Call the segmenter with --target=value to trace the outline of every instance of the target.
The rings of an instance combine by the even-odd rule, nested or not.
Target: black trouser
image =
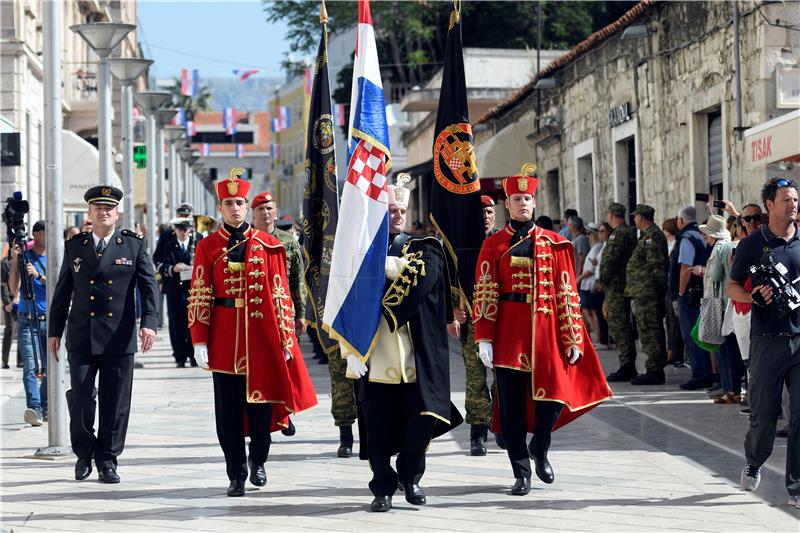
[[[166,293],[167,308],[169,321],[169,334],[174,358],[178,364],[186,363],[187,359],[194,361],[194,350],[188,324],[187,300],[188,294],[188,282],[186,282],[186,296],[177,281],[169,280],[170,284]]]
[[[218,439],[226,460],[226,467],[229,480],[245,480],[248,474],[247,457],[245,450],[245,433],[244,422],[246,413],[248,430],[250,435],[249,452],[250,459],[256,464],[262,464],[266,462],[270,446],[270,429],[272,414],[272,407],[270,403],[250,403],[246,401],[246,376],[213,372],[216,427]]]
[[[376,496],[392,496],[396,490],[399,481],[403,483],[419,483],[425,471],[425,453],[431,439],[436,419],[432,416],[419,414],[424,410],[418,383],[385,384],[366,381],[367,392],[368,455],[373,477],[369,484],[370,491]],[[394,453],[398,453],[396,473],[391,464],[391,458]]]
[[[789,495],[800,495],[800,335],[793,336],[752,337],[750,348],[750,378],[748,392],[748,400],[751,411],[749,419],[750,425],[745,438],[745,454],[749,464],[760,467],[771,454],[775,440],[777,419],[781,412],[781,399],[784,386],[789,390],[790,414],[785,481]]]
[[[496,367],[495,372],[498,395],[501,430],[512,469],[515,478],[531,478],[531,468],[529,455],[526,443],[527,427],[526,411],[528,402],[531,397],[531,373],[507,368]],[[535,401],[535,414],[534,449],[537,456],[542,457],[546,454],[550,446],[552,429],[563,407],[560,403],[549,401]]]
[[[66,394],[70,418],[70,434],[73,451],[79,458],[90,459],[93,455],[97,468],[116,467],[118,457],[123,451],[129,419],[133,378],[133,354],[110,354],[96,355],[73,352],[68,352],[70,371],[71,388]],[[99,402],[99,423],[96,437],[94,432],[95,409]],[[99,374],[97,389],[95,389],[95,379]]]

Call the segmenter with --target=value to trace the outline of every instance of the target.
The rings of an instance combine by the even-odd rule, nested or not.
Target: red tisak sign
[[[748,152],[750,166],[759,166],[786,160],[800,161],[800,110],[796,110],[775,118],[745,131],[745,145]]]
[[[773,138],[771,134],[751,141],[751,162],[755,163],[768,158],[772,156],[772,142]]]

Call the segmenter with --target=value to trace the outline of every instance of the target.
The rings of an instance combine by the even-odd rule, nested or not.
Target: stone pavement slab
[[[617,398],[555,433],[551,457],[557,481],[549,486],[536,481],[528,497],[512,497],[507,493],[513,480],[506,456],[490,439],[487,457],[469,457],[469,428],[465,425],[431,443],[423,485],[428,495],[428,506],[416,507],[406,503],[401,493],[395,494],[393,512],[378,514],[367,511],[371,496],[366,486],[371,476],[367,461],[337,458],[338,432],[331,421],[327,367],[306,359],[319,396],[319,407],[294,417],[298,435],[290,438],[276,433],[267,466],[268,486],[259,489],[249,485],[245,498],[226,498],[227,477],[214,426],[212,385],[209,373],[198,369],[175,369],[164,331],[152,353],[141,358],[146,368],[136,370],[132,411],[126,448],[119,460],[120,485],[100,485],[94,472],[86,482],[73,481],[73,459],[48,461],[30,458],[35,448],[47,445],[47,428],[29,428],[22,423],[24,401],[17,369],[1,371],[2,421],[0,520],[5,530],[24,531],[574,531],[799,531],[800,512],[789,510],[781,482],[786,448],[777,447],[758,494],[745,493],[736,484],[742,460],[740,448],[746,420],[726,406],[714,406],[700,393],[677,391],[676,384],[686,375],[673,368],[664,387],[638,388],[628,385],[616,386]],[[453,402],[463,408],[463,365],[458,354],[452,355]],[[602,353],[606,369],[614,368],[613,353]]]

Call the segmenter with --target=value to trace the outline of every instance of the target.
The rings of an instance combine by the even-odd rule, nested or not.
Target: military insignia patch
[[[101,193],[103,196],[110,196],[112,192],[111,188],[107,187],[103,187],[105,188],[102,188]]]
[[[441,131],[435,140],[433,157],[434,169],[434,175],[441,186],[448,191],[457,194],[471,194],[480,191],[480,184],[478,180],[475,152],[473,144],[472,126],[468,123],[459,123],[448,126]]]
[[[314,133],[312,138],[314,146],[321,154],[327,154],[333,151],[334,147],[334,136],[333,117],[329,114],[322,114],[315,122],[313,128]]]
[[[78,257],[74,259],[73,264],[73,268],[75,273],[79,273],[81,266],[82,258]]]

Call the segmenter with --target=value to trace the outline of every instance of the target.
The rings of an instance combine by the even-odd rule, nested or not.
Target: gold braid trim
[[[272,296],[274,303],[274,308],[282,343],[284,349],[291,349],[294,344],[292,336],[294,334],[293,323],[293,307],[286,302],[290,299],[283,285],[280,274],[275,274],[273,278]]]
[[[478,281],[474,286],[473,298],[474,302],[474,321],[483,318],[495,321],[498,310],[499,290],[499,283],[495,282],[490,272],[490,265],[489,261],[485,260],[480,263],[480,275]]]
[[[402,258],[408,262],[388,289],[382,301],[384,307],[394,307],[400,305],[409,294],[412,288],[418,285],[419,277],[426,277],[426,272],[425,263],[422,259],[422,251],[411,253],[407,253],[408,243],[404,246]]]
[[[188,325],[191,327],[196,321],[209,327],[210,323],[211,310],[213,298],[213,291],[211,287],[205,286],[204,269],[204,265],[197,265],[195,272],[195,277],[189,290],[188,305]]]
[[[582,334],[583,329],[582,326],[579,300],[578,293],[573,290],[568,271],[561,272],[561,282],[559,286],[560,291],[557,293],[556,298],[562,300],[557,304],[557,308],[560,312],[558,318],[562,323],[560,327],[562,341],[567,349],[575,347],[583,343]]]

